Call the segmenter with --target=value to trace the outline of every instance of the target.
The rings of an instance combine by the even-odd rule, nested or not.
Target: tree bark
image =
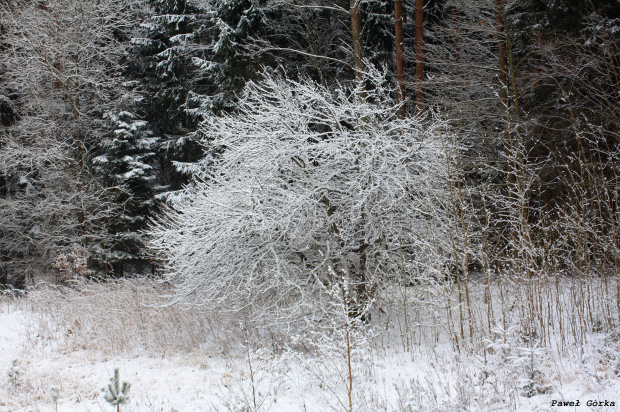
[[[417,87],[416,100],[418,113],[421,113],[423,109],[423,88],[422,83],[424,79],[424,71],[423,48],[424,47],[423,40],[423,0],[415,0],[415,11],[416,27],[415,31],[416,57],[416,67]]]
[[[403,21],[403,17],[402,0],[395,0],[394,5],[395,31],[395,57],[396,65],[398,98],[400,105],[398,112],[399,118],[404,119],[406,114],[405,97],[404,72],[405,67],[403,58],[404,48]]]
[[[356,78],[361,91],[362,88],[364,67],[363,58],[362,35],[362,29],[360,9],[360,3],[356,0],[350,0],[351,31],[353,43]]]

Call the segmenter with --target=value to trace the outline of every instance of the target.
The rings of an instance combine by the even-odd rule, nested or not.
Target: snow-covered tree
[[[126,404],[129,400],[129,395],[131,384],[126,382],[121,383],[119,373],[119,369],[115,367],[113,376],[110,380],[110,383],[103,389],[104,399],[111,405],[116,407],[116,411],[120,412],[120,405]]]
[[[106,129],[102,115],[120,103],[130,91],[125,86],[122,74],[127,48],[133,10],[126,2],[119,0],[54,0],[38,1],[12,0],[0,4],[0,16],[4,30],[2,57],[5,70],[0,94],[10,97],[16,118],[0,133],[0,171],[6,187],[0,198],[0,250],[4,258],[22,266],[11,271],[23,273],[25,268],[49,271],[51,263],[59,256],[80,248],[88,255],[101,252],[101,246],[107,235],[105,223],[116,207],[93,170],[92,159],[97,153],[99,140]]]
[[[145,99],[140,106],[149,125],[161,139],[158,156],[161,167],[159,178],[160,182],[169,186],[170,191],[178,189],[188,180],[187,169],[173,165],[191,164],[203,156],[200,134],[196,132],[198,122],[186,109],[200,105],[209,106],[210,110],[218,110],[234,101],[234,89],[242,86],[240,79],[255,71],[242,68],[252,64],[237,55],[242,48],[238,34],[239,28],[233,30],[222,21],[221,15],[228,15],[230,25],[235,18],[244,17],[244,9],[251,6],[241,1],[239,7],[233,7],[234,1],[148,0],[149,9],[140,25],[141,29],[132,39],[134,54],[140,57],[129,67],[128,74],[140,82],[147,93]]]
[[[111,132],[100,145],[103,154],[93,160],[99,173],[103,176],[106,187],[113,188],[115,203],[121,206],[116,214],[109,219],[107,226],[112,236],[109,247],[109,253],[98,257],[99,262],[105,266],[111,265],[115,276],[123,276],[126,265],[133,265],[132,270],[139,271],[145,261],[142,238],[139,231],[145,227],[146,221],[153,211],[155,205],[154,198],[157,191],[156,183],[157,171],[155,163],[159,139],[153,136],[146,123],[131,112],[123,110],[109,112],[104,115]],[[106,272],[111,268],[105,267]]]
[[[442,125],[436,122],[397,118],[398,104],[390,97],[392,92],[381,75],[374,71],[367,75],[367,84],[372,84],[364,100],[359,99],[358,92],[344,87],[331,91],[311,81],[293,81],[267,71],[262,82],[249,82],[234,113],[217,115],[205,113],[201,128],[209,144],[221,148],[221,154],[204,162],[210,165],[195,177],[193,184],[173,197],[164,217],[150,229],[152,248],[165,259],[166,277],[175,285],[177,300],[211,309],[240,310],[273,310],[299,305],[315,305],[320,296],[327,296],[331,285],[344,285],[349,289],[351,315],[363,314],[384,280],[415,272],[430,271],[436,264],[424,250],[438,245],[445,238],[446,196],[446,155],[442,143]]]

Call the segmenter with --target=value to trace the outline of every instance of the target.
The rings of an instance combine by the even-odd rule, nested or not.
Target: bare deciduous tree
[[[151,230],[151,247],[166,260],[166,277],[176,286],[175,299],[210,309],[253,310],[303,306],[316,309],[316,300],[326,296],[333,285],[344,284],[349,292],[351,316],[364,315],[378,287],[388,278],[401,279],[404,272],[421,272],[436,267],[435,255],[427,252],[438,245],[448,245],[449,234],[444,230],[449,209],[447,202],[446,154],[442,145],[441,123],[432,122],[425,127],[415,119],[400,119],[386,83],[378,73],[366,73],[366,83],[373,83],[365,101],[356,98],[358,91],[344,89],[330,91],[309,81],[295,82],[267,73],[263,82],[248,84],[234,114],[207,115],[202,125],[204,135],[210,138],[209,144],[223,148],[223,154],[214,160],[213,168],[176,197],[166,215]]]
[[[7,191],[0,199],[0,252],[16,265],[15,270],[48,268],[57,256],[68,253],[76,248],[93,252],[101,245],[100,240],[105,233],[104,218],[111,214],[113,207],[100,184],[93,175],[91,162],[102,134],[104,113],[130,98],[121,75],[121,63],[126,51],[123,38],[129,27],[130,8],[122,1],[102,1],[52,0],[37,2],[16,0],[3,3],[0,10],[3,24],[6,28],[5,43],[7,47],[3,52],[7,70],[2,86],[14,99],[18,120],[0,135],[0,173],[6,180]]]

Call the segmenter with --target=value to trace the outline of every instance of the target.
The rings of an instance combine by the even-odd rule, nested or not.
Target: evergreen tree
[[[131,384],[124,382],[121,383],[119,375],[119,369],[115,367],[113,376],[110,380],[110,382],[103,390],[104,394],[104,398],[107,402],[116,407],[117,412],[120,411],[120,405],[127,403],[129,400],[129,393],[131,386]]]
[[[86,258],[98,253],[109,236],[104,222],[114,213],[115,206],[93,169],[92,160],[104,129],[103,114],[114,106],[124,95],[123,59],[127,56],[127,34],[132,26],[133,8],[119,0],[105,2],[66,0],[32,2],[19,0],[0,3],[0,18],[4,33],[1,49],[3,70],[1,83],[3,129],[0,133],[0,176],[4,187],[0,193],[0,252],[10,273],[53,274],[51,265],[55,260],[78,249]]]
[[[155,163],[158,140],[148,128],[148,124],[129,111],[112,111],[105,115],[106,124],[112,130],[99,146],[103,154],[94,159],[95,164],[104,181],[105,185],[113,189],[115,202],[120,205],[119,212],[110,219],[107,226],[112,236],[106,252],[98,258],[100,264],[104,265],[103,270],[107,273],[111,264],[114,276],[123,276],[129,264],[134,271],[140,272],[146,262],[140,230],[144,229],[147,221],[154,211],[155,204],[154,197],[157,192],[156,180],[157,170]]]
[[[200,143],[204,137],[197,130],[196,109],[211,112],[229,108],[235,99],[235,92],[241,88],[246,80],[253,76],[260,65],[247,48],[250,38],[258,34],[263,15],[256,2],[245,0],[240,1],[192,2],[181,0],[152,0],[150,15],[143,21],[141,36],[133,39],[139,57],[130,69],[136,78],[145,80],[144,88],[151,97],[144,102],[145,118],[157,135],[162,136],[159,153],[160,172],[159,181],[171,191],[180,189],[194,170],[195,162],[204,157],[204,150],[210,150]]]
[[[202,156],[202,149],[190,135],[196,128],[196,123],[185,111],[188,94],[192,91],[202,93],[207,91],[201,80],[202,76],[192,62],[192,58],[202,53],[199,39],[203,37],[204,21],[208,10],[201,9],[203,3],[181,0],[153,0],[148,2],[149,6],[140,26],[140,30],[132,40],[134,59],[129,61],[127,75],[140,84],[145,96],[140,105],[144,120],[148,122],[149,126],[160,139],[157,158],[158,165],[158,182],[172,190],[179,189],[186,181],[186,176],[179,174],[172,162],[193,162]]]

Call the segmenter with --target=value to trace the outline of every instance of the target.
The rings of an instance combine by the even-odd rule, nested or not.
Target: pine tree
[[[114,372],[114,376],[110,379],[110,383],[103,389],[104,394],[104,398],[107,402],[116,407],[117,412],[121,411],[120,410],[120,405],[127,403],[129,400],[129,393],[131,384],[124,382],[120,383],[119,369],[115,367]]]
[[[207,46],[212,54],[204,59],[193,59],[195,63],[216,87],[215,93],[210,93],[210,104],[215,111],[230,106],[234,99],[233,94],[241,90],[247,80],[256,78],[256,72],[261,63],[247,49],[251,44],[251,37],[263,34],[261,28],[264,17],[257,0],[217,0],[209,21],[213,29],[213,37]],[[204,99],[200,103],[205,104]]]

